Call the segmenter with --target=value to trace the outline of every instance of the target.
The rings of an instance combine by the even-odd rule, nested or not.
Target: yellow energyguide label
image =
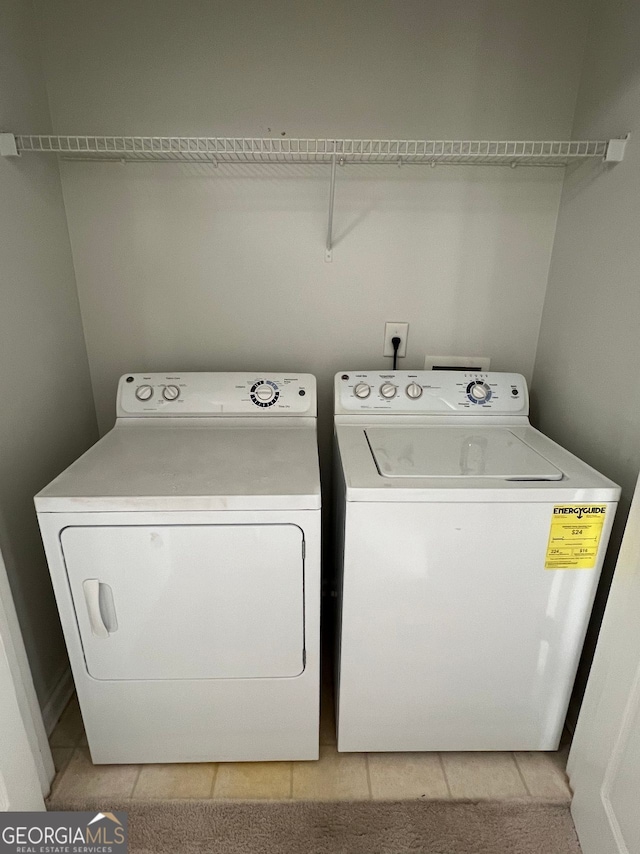
[[[589,569],[595,566],[601,536],[606,514],[606,505],[574,504],[554,505],[546,556],[545,569]]]

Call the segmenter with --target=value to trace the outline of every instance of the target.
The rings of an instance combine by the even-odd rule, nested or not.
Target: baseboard
[[[70,667],[65,667],[61,675],[57,681],[48,699],[42,707],[42,714],[45,730],[49,737],[60,718],[74,691],[74,685]]]

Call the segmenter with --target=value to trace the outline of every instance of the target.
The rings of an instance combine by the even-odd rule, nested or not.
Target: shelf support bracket
[[[604,161],[614,163],[623,161],[625,153],[626,145],[630,138],[630,133],[627,133],[626,136],[620,139],[610,139],[608,143]]]
[[[334,153],[331,159],[331,171],[330,184],[329,203],[325,257],[326,262],[332,262],[333,231],[333,219],[335,192],[336,171],[337,159]]]
[[[20,153],[17,148],[16,139],[15,135],[11,133],[0,133],[0,155],[4,157],[11,157],[20,156]]]

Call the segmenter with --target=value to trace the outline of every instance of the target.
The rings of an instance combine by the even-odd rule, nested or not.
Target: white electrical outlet
[[[392,357],[394,354],[392,339],[397,336],[401,339],[398,351],[398,357],[405,357],[407,350],[407,343],[409,323],[405,322],[386,322],[384,336],[383,355]]]

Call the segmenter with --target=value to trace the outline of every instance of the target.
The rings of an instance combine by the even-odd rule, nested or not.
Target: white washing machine
[[[120,378],[115,428],[36,496],[36,506],[93,762],[132,763],[316,759],[319,752],[320,485],[316,433],[316,383],[312,375],[221,373],[134,374]]]
[[[557,750],[620,490],[617,486],[529,425],[527,385],[521,375],[504,373],[418,372],[389,373],[349,371],[336,375],[335,392],[340,594],[337,706],[339,751],[414,751]]]

